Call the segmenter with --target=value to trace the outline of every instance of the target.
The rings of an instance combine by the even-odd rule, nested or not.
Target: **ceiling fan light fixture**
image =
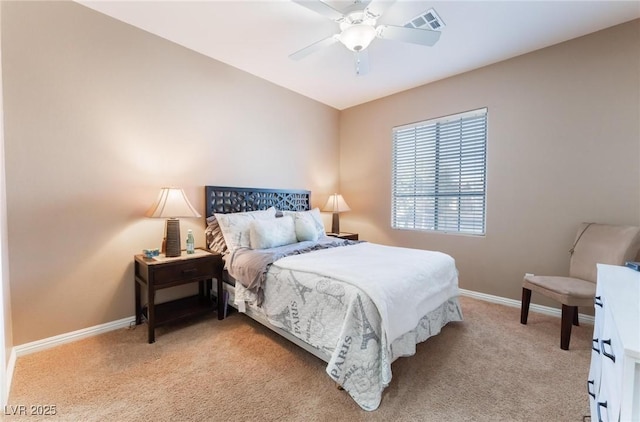
[[[356,52],[361,51],[367,48],[371,42],[376,36],[376,30],[373,26],[366,24],[354,24],[343,29],[342,33],[340,34],[339,39],[349,50]]]

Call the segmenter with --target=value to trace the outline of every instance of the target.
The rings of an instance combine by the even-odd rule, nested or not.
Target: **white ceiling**
[[[81,4],[208,56],[338,109],[343,109],[372,100],[500,61],[593,32],[640,17],[640,1],[434,1],[400,0],[394,2],[377,22],[401,26],[429,8],[434,8],[446,25],[437,44],[430,47],[375,38],[369,48],[370,72],[363,76],[355,76],[353,54],[338,42],[299,61],[290,60],[288,55],[314,42],[339,32],[338,24],[306,8],[287,0],[169,1],[92,1],[78,0]],[[334,8],[343,10],[353,1],[326,1]]]

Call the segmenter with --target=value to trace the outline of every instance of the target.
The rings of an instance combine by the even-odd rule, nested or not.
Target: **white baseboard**
[[[16,346],[12,348],[9,361],[7,364],[6,379],[7,383],[7,397],[5,403],[8,398],[17,357],[18,357],[41,351],[67,343],[94,336],[118,329],[128,327],[135,322],[135,316],[130,317],[63,334]],[[459,289],[461,295],[489,302],[512,307],[520,308],[521,304],[520,301],[464,289]],[[561,314],[560,309],[540,305],[530,304],[531,311],[560,318]],[[594,324],[594,317],[589,315],[579,314],[580,321],[585,323]]]
[[[489,302],[517,308],[521,308],[521,301],[468,290],[464,289],[459,289],[461,295]],[[561,316],[561,309],[535,304],[530,304],[530,311],[560,318]],[[594,316],[583,314],[579,314],[579,321],[585,323],[593,325],[594,323]]]
[[[90,337],[118,329],[128,327],[135,322],[135,317],[132,316],[115,321],[59,335],[16,346],[12,349],[12,354],[18,357],[41,351],[67,343]]]
[[[12,347],[6,371],[6,397],[4,397],[4,403],[8,402],[9,395],[10,391],[17,358],[18,357],[44,350],[67,343],[90,337],[118,329],[128,327],[136,321],[134,316],[122,319],[71,332]]]
[[[15,364],[16,358],[22,356],[48,349],[63,344],[115,330],[128,327],[136,321],[134,316],[129,317],[83,329],[19,345],[12,348],[7,367],[7,380],[9,385]],[[460,295],[502,305],[509,306],[516,308],[520,308],[520,301],[478,292],[472,290],[460,289]],[[547,306],[537,305],[533,303],[529,308],[531,311],[560,318],[562,313],[560,309]],[[595,318],[591,315],[579,314],[581,322],[593,324]]]
[[[7,367],[7,380],[10,385],[11,378],[16,358],[22,356],[44,350],[74,341],[97,335],[118,329],[128,327],[135,322],[135,317],[131,316],[126,318],[67,333],[20,345],[13,347]],[[489,302],[512,307],[520,308],[521,301],[502,297],[473,291],[464,289],[459,289],[461,295]],[[561,310],[556,308],[534,304],[530,304],[530,311],[556,317],[561,317]],[[591,324],[595,323],[592,315],[579,314],[580,321]]]
[[[5,397],[3,397],[3,406],[8,403],[9,394],[16,362],[16,356],[15,347],[11,349],[9,359],[7,365],[5,376],[6,376],[6,382]]]

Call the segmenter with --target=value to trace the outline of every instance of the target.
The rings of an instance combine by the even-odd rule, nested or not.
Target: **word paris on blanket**
[[[415,355],[416,345],[439,333],[448,322],[462,321],[462,313],[458,299],[458,274],[453,257],[440,252],[386,246],[326,236],[319,211],[311,208],[310,191],[301,190],[262,189],[206,186],[207,227],[206,235],[208,248],[223,255],[225,261],[224,294],[229,296],[230,305],[328,363],[325,372],[347,392],[361,408],[372,412],[380,406],[384,389],[392,380],[391,363],[398,357]],[[276,222],[282,216],[292,220]]]

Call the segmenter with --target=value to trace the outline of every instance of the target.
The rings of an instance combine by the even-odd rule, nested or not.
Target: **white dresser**
[[[592,422],[605,421],[640,421],[640,272],[621,266],[597,264],[597,284],[595,306],[595,320],[590,371],[587,384],[591,410],[591,418]]]

